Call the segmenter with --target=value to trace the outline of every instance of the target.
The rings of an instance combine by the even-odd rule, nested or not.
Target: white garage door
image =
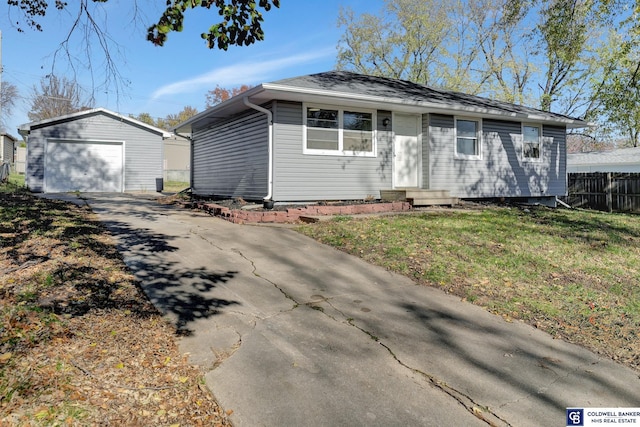
[[[123,192],[123,144],[119,142],[107,142],[49,141],[46,146],[44,179],[46,192],[66,192],[71,191],[94,192]]]

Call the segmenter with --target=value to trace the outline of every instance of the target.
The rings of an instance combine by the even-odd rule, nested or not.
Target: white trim
[[[483,152],[483,133],[482,129],[483,127],[482,118],[477,117],[459,116],[454,116],[454,123],[453,130],[454,136],[453,140],[454,146],[454,159],[473,160],[482,160]],[[478,127],[476,131],[477,150],[477,154],[471,155],[466,154],[462,153],[458,153],[457,146],[458,137],[457,132],[457,124],[458,120],[467,121],[472,121],[477,123]]]
[[[259,87],[265,91],[292,93],[300,95],[314,95],[338,98],[349,100],[371,102],[378,105],[393,104],[404,106],[414,106],[431,111],[451,115],[457,113],[468,115],[489,116],[500,117],[504,119],[510,118],[516,121],[538,121],[542,123],[562,124],[570,128],[581,128],[593,125],[579,119],[545,116],[541,110],[540,114],[519,112],[509,112],[496,108],[489,108],[478,106],[466,106],[452,103],[446,106],[440,103],[425,101],[419,101],[408,99],[343,92],[321,89],[292,86],[274,83],[262,83]]]
[[[90,139],[59,138],[45,138],[43,150],[43,165],[44,169],[43,173],[42,190],[45,194],[48,190],[46,187],[48,170],[47,163],[47,151],[49,143],[95,144],[114,145],[118,145],[122,146],[121,165],[121,187],[120,192],[126,192],[126,170],[125,166],[126,150],[126,142],[123,140]]]
[[[356,157],[377,157],[377,111],[373,110],[341,106],[312,103],[302,103],[303,119],[302,128],[303,134],[302,143],[303,155],[309,155],[335,156]],[[330,110],[334,110],[338,112],[338,150],[329,150],[311,149],[307,147],[307,108],[313,107]],[[371,114],[372,126],[372,151],[358,151],[344,150],[344,113],[345,111]]]
[[[518,122],[528,121],[559,126],[565,126],[569,129],[596,126],[582,120],[553,114],[545,115],[543,111],[519,112],[507,111],[498,107],[485,107],[478,105],[472,106],[451,102],[447,104],[424,100],[418,100],[389,96],[380,96],[365,94],[296,86],[273,82],[260,84],[245,92],[207,109],[183,122],[171,129],[175,132],[191,132],[194,124],[200,121],[235,114],[241,111],[243,97],[251,97],[253,103],[262,103],[276,100],[297,102],[313,104],[348,105],[353,108],[380,109],[422,114],[426,112],[448,115],[458,114],[486,118],[492,117],[502,120]]]
[[[523,122],[521,125],[521,135],[522,139],[521,150],[521,156],[524,161],[529,162],[533,162],[538,163],[543,161],[543,140],[544,142],[543,133],[543,125],[541,124]],[[529,157],[525,156],[525,133],[524,128],[526,127],[537,128],[539,132],[538,139],[538,149],[539,157]]]

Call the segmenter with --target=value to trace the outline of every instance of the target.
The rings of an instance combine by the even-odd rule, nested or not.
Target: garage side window
[[[304,131],[303,154],[325,155],[356,156],[375,156],[375,132],[374,125],[376,118],[375,111],[361,111],[353,109],[344,109],[313,105],[305,105],[304,109],[305,113]]]

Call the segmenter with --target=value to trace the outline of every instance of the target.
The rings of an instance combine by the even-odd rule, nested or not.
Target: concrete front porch
[[[408,201],[414,206],[424,206],[447,205],[452,206],[458,204],[458,198],[450,196],[449,191],[447,190],[437,190],[413,188],[399,188],[395,189],[380,190],[381,201]]]

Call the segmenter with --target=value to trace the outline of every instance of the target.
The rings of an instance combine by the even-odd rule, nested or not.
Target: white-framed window
[[[481,157],[482,135],[482,124],[480,119],[456,117],[455,120],[455,156],[459,158],[480,159]]]
[[[376,153],[376,134],[375,130],[376,116],[376,111],[306,104],[304,106],[303,154],[357,156],[367,156],[374,157]]]
[[[537,125],[523,124],[522,128],[523,142],[523,158],[530,160],[537,160],[541,159],[542,147],[542,131],[541,126]]]

